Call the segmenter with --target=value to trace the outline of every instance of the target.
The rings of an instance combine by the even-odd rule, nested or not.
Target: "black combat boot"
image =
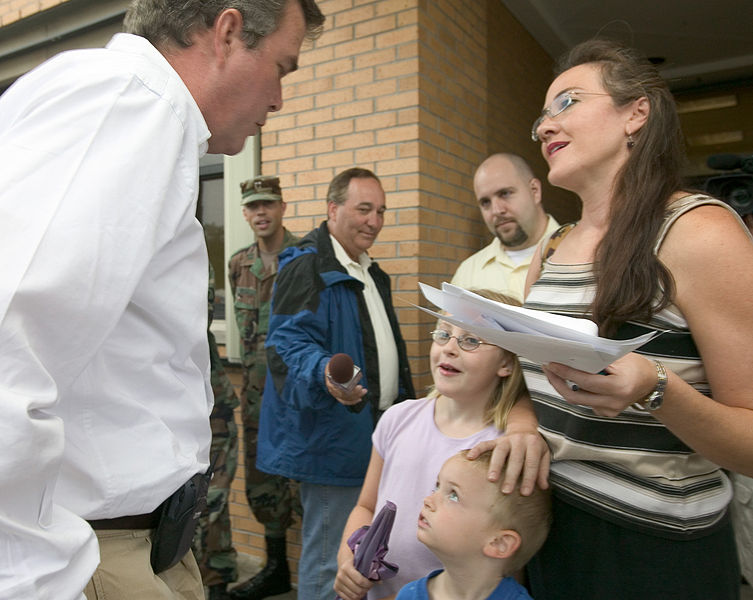
[[[230,597],[226,590],[226,584],[222,584],[210,585],[208,588],[209,593],[208,600],[229,600]]]
[[[267,562],[265,566],[257,575],[230,591],[230,597],[235,600],[258,600],[287,592],[291,589],[290,582],[290,575],[286,555],[286,538],[275,538],[265,537],[267,556]]]

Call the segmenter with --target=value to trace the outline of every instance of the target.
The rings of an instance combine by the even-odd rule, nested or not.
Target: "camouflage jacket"
[[[228,277],[234,301],[235,316],[240,334],[242,348],[243,382],[241,394],[251,402],[260,402],[266,371],[266,358],[264,346],[268,328],[271,296],[277,273],[277,262],[266,272],[258,248],[259,244],[255,243],[236,252],[231,257],[228,264]],[[284,229],[284,239],[280,251],[299,242],[299,238]]]

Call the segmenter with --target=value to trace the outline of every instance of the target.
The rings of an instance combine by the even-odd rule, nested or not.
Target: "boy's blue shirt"
[[[521,585],[512,577],[505,577],[495,589],[487,598],[478,600],[533,600],[527,592],[525,588]],[[405,585],[398,593],[396,600],[429,600],[428,589],[428,580],[440,574],[443,570],[436,570],[425,577],[411,582]]]

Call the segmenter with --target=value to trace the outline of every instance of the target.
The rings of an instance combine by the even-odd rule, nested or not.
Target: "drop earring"
[[[635,142],[633,138],[632,134],[628,134],[627,147],[628,149],[632,149],[635,145]]]

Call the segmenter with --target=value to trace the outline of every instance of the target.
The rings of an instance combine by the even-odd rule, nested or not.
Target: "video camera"
[[[733,172],[709,178],[705,184],[705,191],[710,194],[722,200],[729,205],[741,216],[753,213],[753,156],[743,156],[736,154],[716,154],[708,157],[707,166],[713,169]]]

